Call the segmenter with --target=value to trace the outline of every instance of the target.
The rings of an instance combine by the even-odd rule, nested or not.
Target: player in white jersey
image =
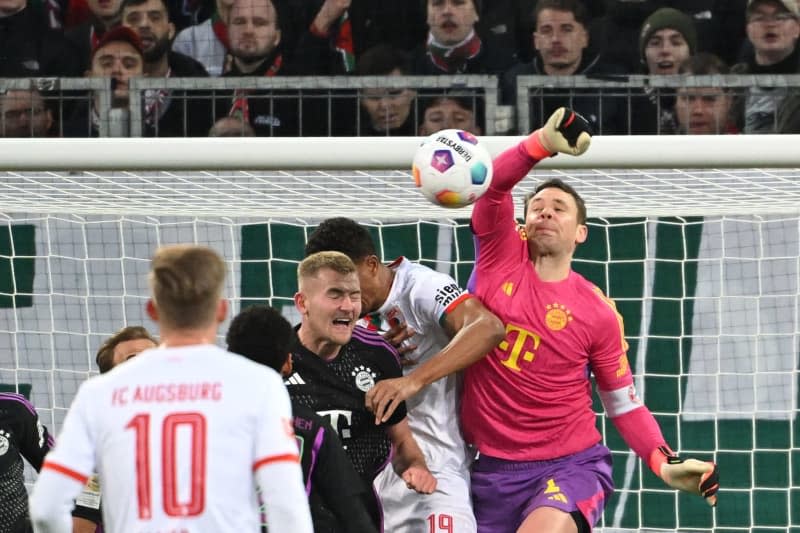
[[[72,502],[93,470],[98,472],[104,496],[104,530],[110,533],[257,532],[261,529],[257,487],[265,505],[271,531],[312,533],[312,526],[292,427],[290,402],[280,376],[272,370],[213,346],[219,324],[225,319],[228,304],[222,297],[226,266],[220,257],[209,248],[187,245],[161,247],[154,256],[150,273],[151,297],[146,312],[159,326],[162,346],[144,352],[107,373],[82,384],[66,418],[55,449],[48,455],[31,497],[31,514],[36,532],[71,532],[70,510]]]
[[[438,481],[437,490],[424,498],[408,490],[403,481],[390,469],[384,470],[374,482],[385,514],[385,530],[394,533],[433,531],[476,532],[469,491],[469,458],[458,422],[459,371],[478,360],[504,338],[504,328],[501,322],[476,299],[461,289],[451,277],[401,258],[386,266],[378,259],[372,239],[366,228],[347,218],[333,218],[324,221],[310,236],[305,250],[306,255],[325,250],[339,251],[349,256],[357,265],[362,295],[362,312],[369,328],[385,331],[404,324],[415,332],[413,342],[416,346],[404,353],[408,364],[402,378],[379,381],[367,394],[367,405],[375,412],[376,420],[386,420],[401,402],[406,401],[410,427],[424,454],[429,468]]]

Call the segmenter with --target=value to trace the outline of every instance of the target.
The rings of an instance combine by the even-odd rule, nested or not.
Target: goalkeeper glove
[[[590,147],[592,131],[591,127],[584,117],[570,109],[562,107],[555,111],[541,128],[533,132],[525,142],[526,149],[531,156],[540,160],[560,152],[576,156],[583,154]]]
[[[716,494],[719,488],[719,479],[717,465],[711,462],[706,462],[695,459],[681,459],[665,446],[661,446],[652,453],[650,464],[657,467],[654,471],[672,488],[699,495],[705,498],[707,503],[712,506],[716,506],[717,498]]]

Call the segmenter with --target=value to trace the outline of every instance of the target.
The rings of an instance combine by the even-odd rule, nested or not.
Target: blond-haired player
[[[289,398],[278,373],[214,346],[218,326],[227,315],[227,303],[222,296],[226,267],[220,256],[208,248],[190,245],[176,245],[159,248],[152,261],[150,273],[151,298],[147,305],[148,315],[159,324],[161,347],[143,352],[129,362],[82,384],[65,420],[56,448],[47,458],[31,498],[31,514],[36,531],[71,532],[71,502],[96,468],[104,491],[104,529],[109,532],[179,531],[258,532],[260,527],[257,487],[265,505],[271,530],[310,533],[312,528],[292,426]]]

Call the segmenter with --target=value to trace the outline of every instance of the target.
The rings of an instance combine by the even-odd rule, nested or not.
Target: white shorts
[[[449,471],[438,472],[432,471],[437,480],[437,490],[429,495],[420,494],[408,488],[403,480],[388,466],[375,479],[374,486],[382,504],[384,519],[384,532],[389,533],[476,533],[477,527],[472,508],[469,485],[469,473],[460,474]]]

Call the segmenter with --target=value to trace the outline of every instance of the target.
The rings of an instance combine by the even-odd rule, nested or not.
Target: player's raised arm
[[[507,219],[513,220],[513,205],[510,193],[514,186],[526,176],[532,167],[542,160],[560,153],[576,156],[582,155],[590,146],[592,133],[590,125],[581,115],[570,109],[562,107],[556,110],[542,127],[533,132],[519,144],[506,150],[494,159],[492,183],[487,191],[474,205],[471,222],[473,232],[478,235],[491,232],[498,224]]]

